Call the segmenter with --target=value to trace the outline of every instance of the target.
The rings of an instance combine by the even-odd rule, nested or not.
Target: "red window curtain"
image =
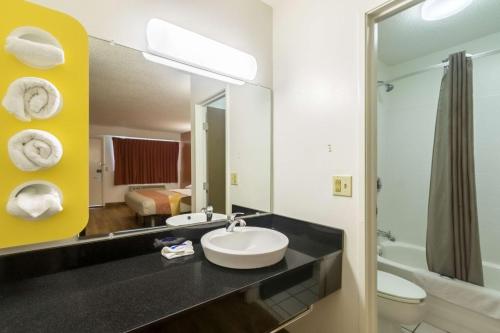
[[[114,180],[114,185],[139,184],[170,183],[174,183],[178,182],[178,168],[179,146],[179,142],[117,138],[113,138],[114,157],[115,161]]]

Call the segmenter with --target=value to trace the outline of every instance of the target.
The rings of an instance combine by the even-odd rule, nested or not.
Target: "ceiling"
[[[190,75],[161,65],[150,62],[144,59],[141,52],[121,46],[116,45],[94,38],[90,38],[90,124],[132,128],[137,129],[174,132],[181,133],[190,130],[190,102],[191,90]]]
[[[379,24],[379,60],[388,65],[393,65],[401,63],[441,50],[500,31],[500,0],[474,0],[471,5],[461,12],[451,17],[437,21],[423,21],[420,16],[421,4],[400,13],[384,21]]]

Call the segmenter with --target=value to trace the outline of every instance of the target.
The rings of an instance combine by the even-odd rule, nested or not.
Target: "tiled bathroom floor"
[[[408,326],[406,325],[402,326],[401,331],[401,333],[448,333],[448,332],[441,329],[435,327],[425,322],[422,322],[421,324]]]
[[[317,296],[319,287],[315,279],[310,279],[298,285],[288,289],[266,300],[265,304],[272,309],[272,312],[277,319],[280,320],[286,319],[297,314],[307,308],[307,305],[313,303],[317,300]]]

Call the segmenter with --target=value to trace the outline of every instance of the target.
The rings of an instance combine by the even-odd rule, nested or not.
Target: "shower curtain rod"
[[[438,64],[432,65],[413,72],[396,77],[388,80],[384,80],[384,83],[391,83],[405,78],[426,72],[435,69],[442,68],[448,65],[448,60],[444,60],[444,61]],[[500,49],[495,49],[493,50],[487,51],[471,55],[468,55],[470,58],[475,59],[481,58],[493,55],[498,54],[500,53]]]

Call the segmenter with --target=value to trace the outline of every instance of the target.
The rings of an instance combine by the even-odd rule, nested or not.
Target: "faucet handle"
[[[206,207],[205,210],[207,213],[213,213],[213,206],[210,205]]]
[[[239,223],[241,227],[245,227],[246,226],[246,222],[242,219],[236,217],[239,215],[244,215],[244,213],[232,213],[227,216],[226,226],[226,230],[229,232],[233,232],[236,225]]]
[[[244,213],[238,212],[234,213],[232,213],[227,216],[227,219],[232,222],[235,221],[238,215],[244,215]]]

